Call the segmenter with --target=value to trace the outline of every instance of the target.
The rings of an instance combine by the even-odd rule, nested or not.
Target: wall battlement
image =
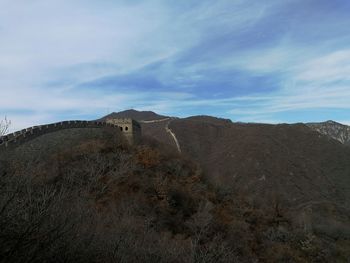
[[[141,136],[141,125],[136,121],[130,118],[116,118],[118,119],[112,118],[107,118],[106,123],[113,125],[118,126],[129,142],[131,144],[137,143],[140,140]]]
[[[141,128],[139,124],[135,121],[131,119],[114,119],[114,122],[86,121],[79,120],[65,121],[50,124],[31,127],[14,132],[1,137],[0,138],[0,150],[5,148],[16,147],[21,144],[40,136],[49,133],[58,131],[63,129],[84,128],[98,128],[109,127],[113,128],[120,129],[125,136],[129,143],[134,143],[137,139],[133,137],[136,133],[141,135]]]

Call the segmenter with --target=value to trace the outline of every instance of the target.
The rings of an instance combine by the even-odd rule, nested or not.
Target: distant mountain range
[[[345,125],[329,120],[329,121],[317,123],[307,123],[306,125],[316,131],[320,133],[328,136],[344,144],[349,145],[350,145],[350,126]]]

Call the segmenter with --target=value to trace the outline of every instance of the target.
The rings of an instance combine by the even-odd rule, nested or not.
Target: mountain
[[[275,202],[292,213],[292,217],[297,221],[308,211],[313,211],[310,216],[313,226],[321,231],[331,232],[336,230],[324,226],[334,217],[341,218],[338,224],[344,226],[349,219],[350,199],[350,148],[331,138],[329,134],[323,135],[304,124],[280,124],[276,125],[243,123],[234,123],[229,120],[206,116],[195,116],[183,119],[173,118],[165,122],[147,124],[146,134],[154,139],[171,146],[176,150],[174,139],[167,129],[173,133],[180,147],[182,154],[198,162],[208,181],[223,192],[232,192],[246,197],[262,206],[268,206]],[[347,214],[345,222],[342,216],[343,212]],[[350,237],[350,227],[346,226],[347,231]],[[331,216],[328,211],[332,211]]]
[[[129,146],[118,128],[92,127],[69,128],[42,134],[13,147],[5,148],[2,153],[9,158],[0,159],[0,201],[0,244],[0,257],[5,262],[23,262],[29,258],[37,262],[49,261],[53,258],[64,258],[66,262],[296,262],[347,262],[350,255],[350,147],[301,123],[272,125],[266,124],[235,123],[230,120],[208,116],[195,116],[183,119],[159,115],[153,112],[140,112],[130,110],[105,116],[137,119],[142,127],[143,138],[137,145]]]
[[[350,148],[342,145],[333,140],[310,129],[305,124],[294,124],[290,125],[284,124],[276,125],[231,123],[225,120],[215,119],[209,119],[205,117],[191,117],[191,118],[173,120],[169,127],[175,133],[183,152],[200,162],[208,177],[213,183],[222,187],[234,188],[239,192],[249,195],[257,200],[267,202],[277,196],[290,205],[297,206],[316,199],[325,201],[330,200],[336,203],[350,204],[350,192],[348,187],[350,183]]]
[[[345,125],[329,120],[329,121],[317,123],[307,123],[306,125],[312,129],[330,137],[344,144],[349,145],[350,145],[350,126]]]
[[[230,120],[206,116],[194,116],[185,119],[174,118],[161,122],[142,124],[144,134],[176,149],[174,139],[168,131],[172,131],[181,149],[182,153],[199,162],[212,183],[224,188],[231,188],[248,195],[257,200],[269,200],[278,196],[290,205],[297,206],[315,199],[330,200],[335,203],[350,204],[350,192],[348,188],[350,184],[350,148],[343,145],[334,140],[330,133],[322,135],[317,131],[308,127],[316,127],[316,124],[281,124],[277,125],[242,123],[234,123]],[[335,134],[342,134],[342,140],[346,143],[346,132],[347,126],[332,122],[328,122],[322,125]],[[149,117],[149,113],[131,111],[120,113],[126,117],[141,116]],[[160,118],[156,113],[150,115]]]
[[[114,112],[101,118],[100,120],[105,120],[108,118],[131,118],[138,121],[144,120],[142,121],[157,120],[167,118],[169,117],[157,114],[151,111],[138,111],[131,109],[129,110],[127,110],[119,112]]]

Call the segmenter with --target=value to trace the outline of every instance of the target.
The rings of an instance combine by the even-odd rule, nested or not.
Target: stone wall
[[[92,147],[96,147],[97,152],[100,147],[119,147],[128,143],[125,137],[119,129],[114,127],[83,127],[79,128],[75,127],[76,128],[68,128],[50,132],[43,134],[40,136],[28,138],[27,140],[17,144],[7,147],[0,147],[0,160],[7,161],[12,163],[17,162],[30,164],[39,160],[47,160],[59,155],[63,155],[82,150],[83,151],[94,151]]]
[[[119,126],[114,125],[110,123],[103,122],[85,121],[73,120],[75,121],[65,121],[51,124],[36,126],[25,129],[0,137],[0,150],[4,148],[10,148],[16,147],[21,144],[44,134],[58,131],[63,129],[82,128],[91,128],[110,127],[114,128],[119,129]]]
[[[118,126],[129,142],[131,144],[137,143],[137,142],[141,137],[141,125],[136,121],[130,118],[110,118],[106,120],[107,123]]]

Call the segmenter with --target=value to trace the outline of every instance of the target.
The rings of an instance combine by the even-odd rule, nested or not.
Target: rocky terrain
[[[329,120],[329,121],[318,123],[307,123],[306,125],[312,129],[330,137],[344,144],[349,145],[350,145],[350,126],[345,125]]]

